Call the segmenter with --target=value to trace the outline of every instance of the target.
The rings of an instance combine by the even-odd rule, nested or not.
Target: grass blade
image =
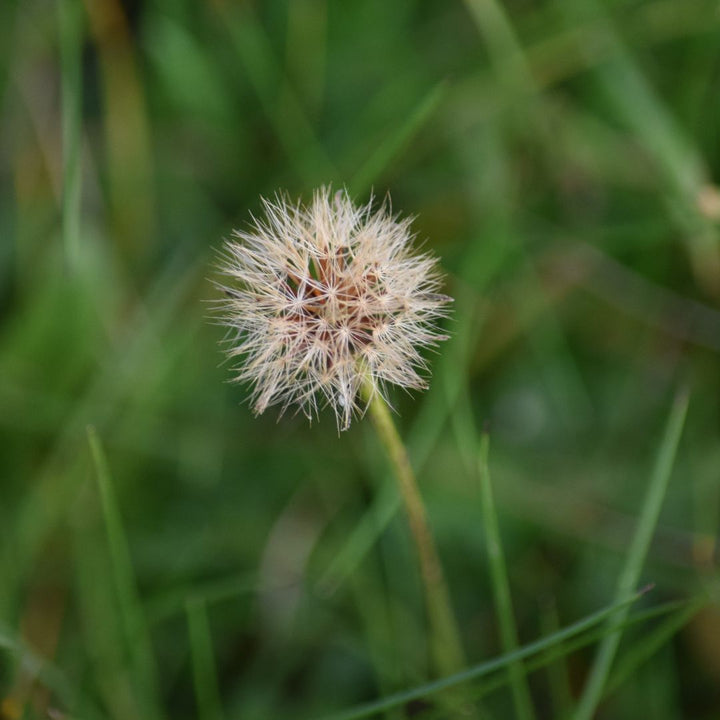
[[[502,645],[504,652],[512,652],[518,648],[518,635],[514,617],[508,578],[495,507],[488,464],[489,438],[488,433],[483,433],[480,444],[479,457],[479,478],[482,512],[494,600],[499,621]],[[510,665],[508,669],[516,714],[521,720],[531,720],[535,717],[525,671],[521,661]]]
[[[574,701],[571,687],[569,670],[564,655],[549,662],[545,668],[550,697],[553,717],[568,717],[574,706]],[[548,598],[541,604],[540,625],[542,634],[549,634],[557,631],[560,627],[556,602],[554,598]]]
[[[350,190],[353,195],[364,195],[407,145],[414,136],[432,115],[445,95],[446,83],[441,81],[431,89],[421,100],[402,125],[389,135],[370,156],[357,172],[350,183]]]
[[[199,720],[221,720],[223,716],[222,708],[217,681],[217,673],[213,653],[212,641],[205,603],[201,600],[187,600],[186,605],[186,613],[190,643],[193,675]]]
[[[700,286],[715,298],[720,294],[720,254],[717,229],[712,221],[700,211],[699,198],[709,182],[709,173],[701,153],[648,82],[644,74],[615,31],[602,5],[595,0],[571,1],[560,5],[572,22],[592,23],[598,38],[595,43],[585,43],[582,50],[591,54],[591,48],[600,43],[611,49],[609,61],[595,71],[612,105],[634,133],[663,173],[667,184],[675,196],[675,220],[685,234],[694,274]]]
[[[546,668],[556,661],[569,655],[581,649],[592,645],[605,636],[606,632],[605,628],[596,628],[595,630],[576,636],[568,641],[560,641],[544,652],[524,662],[527,672],[533,672]],[[633,627],[676,611],[680,608],[686,609],[690,605],[697,607],[707,603],[706,599],[698,599],[689,602],[672,602],[637,613],[627,618],[621,627],[624,629]],[[476,686],[472,695],[478,700],[507,685],[509,681],[508,674],[500,673],[490,678],[483,680]],[[566,717],[556,713],[551,717]]]
[[[689,394],[684,388],[676,395],[659,449],[655,465],[646,494],[637,528],[626,557],[625,563],[618,580],[615,595],[616,599],[625,597],[630,589],[637,585],[666,492],[687,413]],[[609,620],[608,633],[600,644],[592,669],[574,716],[575,720],[591,720],[600,701],[622,634],[618,626],[622,623],[627,615],[627,609],[623,608]]]
[[[82,99],[81,58],[83,39],[83,15],[81,0],[60,0],[58,5],[60,46],[62,147],[63,161],[62,202],[62,235],[66,266],[71,270],[77,267],[80,252],[79,245],[81,186],[80,162]]]
[[[227,28],[238,56],[280,143],[283,147],[298,178],[311,188],[320,180],[337,180],[337,172],[300,100],[284,76],[282,68],[274,52],[267,34],[255,12],[245,3],[241,11],[235,13],[218,4],[217,9],[223,23]]]
[[[487,46],[495,71],[504,85],[515,91],[533,91],[536,87],[523,49],[519,42],[503,4],[494,0],[465,0],[465,4],[476,26]]]
[[[138,689],[148,718],[157,718],[161,716],[157,690],[157,675],[152,648],[137,590],[129,549],[112,484],[105,454],[95,428],[90,425],[87,429],[88,440],[95,469],[109,546],[111,564],[126,641]]]
[[[494,672],[507,669],[513,664],[539,654],[568,639],[577,637],[615,614],[620,610],[628,607],[646,593],[644,589],[619,602],[615,603],[574,623],[559,631],[504,655],[481,663],[461,672],[388,697],[347,710],[325,718],[322,720],[352,720],[371,716],[398,706],[486,676]]]
[[[669,642],[671,638],[689,622],[707,603],[707,598],[699,598],[672,615],[651,632],[644,636],[641,641],[621,658],[607,684],[607,690],[611,691],[622,685],[630,677],[635,673],[640,666]]]

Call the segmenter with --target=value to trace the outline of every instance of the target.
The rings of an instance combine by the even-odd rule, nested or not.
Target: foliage
[[[9,1],[0,3],[0,488],[0,716],[94,720],[347,717],[442,717],[453,686],[478,701],[480,717],[597,718],[712,718],[720,711],[720,626],[716,539],[720,517],[718,411],[720,332],[720,217],[717,59],[720,19],[715,0],[249,0]],[[282,190],[306,200],[323,183],[346,188],[358,204],[387,193],[449,275],[447,293],[456,298],[442,349],[426,355],[433,372],[428,393],[391,396],[424,495],[468,659],[466,674],[443,680],[431,670],[421,584],[408,530],[380,446],[366,421],[339,435],[331,412],[310,427],[303,416],[252,417],[247,387],[230,385],[219,344],[224,331],[210,320],[221,241],[260,211],[260,198]]]

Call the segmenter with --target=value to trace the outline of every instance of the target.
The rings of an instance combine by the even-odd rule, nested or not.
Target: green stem
[[[425,591],[430,624],[433,655],[439,672],[444,675],[456,672],[465,666],[464,655],[440,561],[432,534],[428,524],[427,515],[405,447],[398,433],[387,405],[369,379],[363,385],[363,394],[369,405],[370,414],[377,433],[389,456],[406,510],[411,532],[418,554],[420,569]]]

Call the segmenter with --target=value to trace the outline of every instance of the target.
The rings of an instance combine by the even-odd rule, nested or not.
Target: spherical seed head
[[[234,379],[253,383],[252,404],[257,415],[271,405],[279,404],[283,411],[294,404],[311,420],[321,405],[330,405],[335,411],[339,429],[347,429],[354,414],[364,410],[357,398],[363,383],[385,397],[388,382],[410,389],[424,389],[427,366],[419,350],[447,338],[439,333],[434,323],[445,315],[450,298],[439,293],[442,279],[433,256],[413,252],[410,220],[393,218],[386,203],[374,211],[372,204],[356,207],[345,190],[333,193],[327,187],[315,191],[311,205],[304,206],[278,194],[273,201],[263,200],[265,219],[254,219],[249,231],[235,231],[233,239],[226,243],[222,271],[227,279],[223,286],[226,296],[220,310],[221,321],[230,328],[228,355],[241,359]]]

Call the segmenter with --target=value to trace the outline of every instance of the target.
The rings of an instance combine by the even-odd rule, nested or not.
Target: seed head
[[[279,404],[284,412],[293,403],[311,420],[323,404],[334,408],[339,429],[347,429],[354,413],[364,411],[357,398],[363,383],[387,399],[386,384],[391,383],[410,389],[425,389],[427,365],[418,350],[447,338],[436,330],[435,321],[445,315],[450,298],[438,293],[442,282],[433,257],[413,252],[410,219],[393,218],[386,203],[374,211],[371,203],[357,208],[344,190],[334,194],[326,187],[315,191],[311,205],[305,206],[279,194],[273,201],[263,200],[265,219],[254,219],[248,231],[234,231],[232,240],[226,243],[222,268],[226,298],[219,309],[222,322],[230,328],[228,356],[241,359],[234,379],[253,383],[252,404],[257,415],[271,405]]]

